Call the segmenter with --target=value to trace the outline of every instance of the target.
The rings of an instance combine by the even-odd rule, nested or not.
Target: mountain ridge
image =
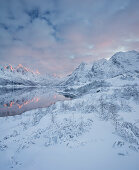
[[[58,81],[54,76],[47,74],[44,76],[41,75],[38,70],[34,71],[26,67],[25,67],[21,64],[20,64],[17,66],[13,66],[10,64],[3,66],[0,69],[0,86],[22,86],[20,85],[27,86],[45,86],[51,84],[53,84]]]
[[[105,59],[104,58],[96,61],[91,64],[87,64],[85,63],[80,65],[74,70],[72,74],[67,77],[61,84],[61,85],[66,86],[81,86],[87,83],[89,83],[95,80],[96,79],[106,79],[115,77],[120,75],[127,74],[137,74],[139,73],[139,69],[138,64],[139,66],[139,52],[132,50],[134,51],[123,52],[119,52],[114,54],[109,60]]]

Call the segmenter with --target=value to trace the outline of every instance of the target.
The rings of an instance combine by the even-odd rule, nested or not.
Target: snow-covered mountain
[[[131,51],[127,52],[119,52],[112,56],[109,60],[103,59],[97,61],[92,64],[81,63],[77,69],[69,76],[65,79],[65,81],[61,83],[61,85],[66,86],[81,86],[85,84],[89,83],[95,80],[109,79],[117,76],[121,76],[123,77],[131,75],[135,76],[139,74],[139,52],[135,51]]]
[[[135,51],[130,51],[126,52],[119,52],[112,56],[109,60],[103,59],[97,61],[91,64],[81,63],[78,68],[74,70],[72,74],[65,78],[66,79],[59,84],[62,88],[62,92],[64,95],[74,97],[78,95],[82,95],[87,92],[91,90],[96,91],[102,87],[107,87],[112,85],[121,85],[124,83],[132,82],[132,84],[134,84],[138,82],[139,74],[139,52]],[[126,81],[121,81],[124,80]]]
[[[14,67],[9,64],[10,65],[5,66],[0,68],[0,86],[14,85],[14,86],[18,85],[29,86],[39,86],[37,85],[45,86],[51,84],[57,83],[58,79],[54,78],[56,77],[51,76],[48,74],[44,76],[41,75],[38,70],[36,71],[35,72],[20,64],[16,67]]]

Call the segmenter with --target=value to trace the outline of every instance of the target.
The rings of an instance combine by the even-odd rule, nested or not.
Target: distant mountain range
[[[30,69],[20,64],[16,67],[11,66],[10,64],[0,68],[0,86],[16,86],[20,85],[27,86],[45,86],[50,84],[57,83],[58,80],[55,77],[48,74],[47,74],[44,76],[41,75],[37,69],[37,71],[33,71]]]
[[[119,76],[120,76],[124,79],[139,76],[139,52],[135,51],[129,51],[127,52],[119,52],[112,56],[109,60],[105,59],[102,59],[92,63],[92,64],[81,63],[73,72],[73,73],[62,80],[57,80],[59,79],[55,77],[48,74],[44,76],[41,75],[37,69],[37,71],[33,71],[25,67],[20,64],[16,67],[11,66],[10,64],[6,66],[0,68],[0,86],[6,86],[10,85],[18,86],[16,85],[31,86],[44,86],[52,84],[58,84],[61,86],[65,86],[69,88],[72,87],[80,87],[87,84],[97,80],[105,80]]]
[[[7,70],[11,72],[16,73],[14,72],[20,73],[24,75],[30,73],[34,74],[35,75],[39,75],[40,74],[38,70],[35,71],[35,72],[28,68],[23,66],[24,65],[20,64],[16,67],[12,67],[12,65],[8,64],[7,66],[3,66],[5,67],[1,69],[3,70]]]

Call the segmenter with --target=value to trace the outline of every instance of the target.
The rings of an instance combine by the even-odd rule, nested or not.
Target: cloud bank
[[[123,0],[125,1],[117,0],[43,0],[36,1],[32,0],[0,0],[1,3],[0,8],[0,64],[6,64],[8,63],[16,65],[20,63],[33,69],[37,69],[42,73],[55,73],[58,75],[63,76],[72,72],[75,67],[82,62],[90,62],[105,57],[109,57],[113,54],[118,51],[139,50],[139,0]]]

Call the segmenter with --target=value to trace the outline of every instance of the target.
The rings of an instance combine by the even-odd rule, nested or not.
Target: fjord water
[[[23,88],[0,88],[0,117],[11,116],[21,114],[26,111],[28,111],[34,109],[47,107],[54,103],[58,101],[67,100],[69,99],[65,97],[64,96],[57,93],[55,89],[46,87],[37,88],[33,87],[25,87]]]

